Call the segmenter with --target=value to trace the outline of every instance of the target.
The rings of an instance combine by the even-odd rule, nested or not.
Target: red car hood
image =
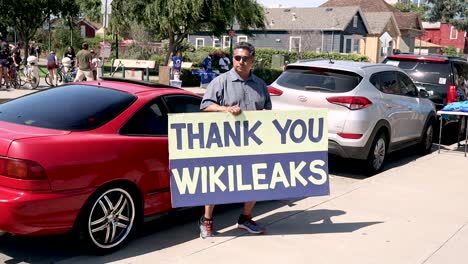
[[[69,131],[65,131],[49,129],[17,124],[0,121],[0,155],[6,157],[10,144],[15,140],[38,137],[51,136],[60,135],[64,135],[70,133]]]

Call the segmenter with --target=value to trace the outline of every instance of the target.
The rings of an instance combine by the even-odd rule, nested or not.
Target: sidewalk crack
[[[462,226],[455,231],[444,243],[431,254],[422,262],[420,263],[423,264],[425,263],[440,250],[451,240],[452,240],[454,236],[460,232],[468,223],[468,222],[465,222]]]

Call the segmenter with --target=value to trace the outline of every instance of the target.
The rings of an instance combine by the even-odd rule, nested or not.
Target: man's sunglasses
[[[252,60],[253,56],[245,56],[235,55],[237,56],[233,56],[236,61],[240,61],[243,60],[244,62],[248,62]]]

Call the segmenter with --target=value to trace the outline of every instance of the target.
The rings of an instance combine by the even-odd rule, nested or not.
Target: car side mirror
[[[429,98],[430,95],[429,94],[425,89],[421,89],[420,91],[419,89],[419,97],[422,98]]]

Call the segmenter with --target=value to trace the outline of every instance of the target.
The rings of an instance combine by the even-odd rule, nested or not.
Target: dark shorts
[[[57,64],[53,63],[48,63],[47,65],[47,69],[50,70],[58,68]]]

